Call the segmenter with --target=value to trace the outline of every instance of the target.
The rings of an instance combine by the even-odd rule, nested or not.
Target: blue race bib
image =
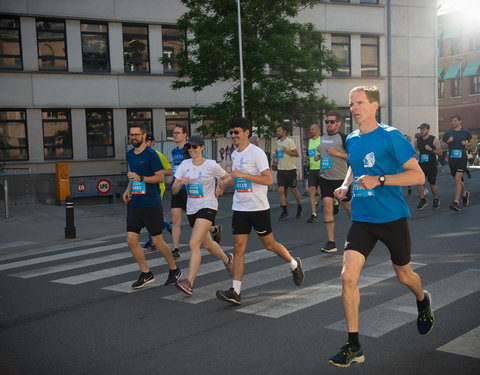
[[[136,194],[134,195],[141,194],[146,194],[146,186],[145,182],[131,181],[131,194]]]
[[[282,150],[278,150],[277,153],[277,158],[279,159],[284,157],[284,151]]]
[[[450,151],[450,157],[453,158],[462,158],[462,150],[460,149],[454,149]]]
[[[235,184],[235,188],[236,192],[242,193],[251,192],[253,191],[252,184],[252,182],[248,180],[243,178],[238,178],[236,176],[234,180]]]
[[[332,168],[332,158],[321,158],[321,169],[328,169]]]
[[[360,187],[357,182],[358,178],[357,176],[355,179],[354,177],[353,188],[353,193],[354,197],[363,198],[370,197],[374,197],[375,195],[373,189],[368,190]]]
[[[420,162],[428,162],[429,160],[429,154],[421,154],[420,157]]]
[[[187,193],[189,198],[203,198],[203,185],[201,184],[187,184]]]
[[[316,154],[316,149],[314,148],[312,149],[308,149],[308,156],[310,157],[314,157]]]

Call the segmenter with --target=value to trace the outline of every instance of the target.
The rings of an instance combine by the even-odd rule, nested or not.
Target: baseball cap
[[[154,136],[151,134],[147,134],[146,139],[144,140],[149,141],[155,141]]]
[[[204,139],[202,136],[198,135],[192,135],[188,140],[186,143],[194,146],[201,146],[205,144]]]
[[[422,129],[425,128],[430,129],[430,125],[427,123],[422,123],[418,128],[418,129]]]

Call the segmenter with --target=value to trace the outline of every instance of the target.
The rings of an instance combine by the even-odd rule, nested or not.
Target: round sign
[[[98,181],[97,185],[97,189],[99,193],[104,194],[108,193],[110,191],[111,187],[111,185],[109,181],[105,179],[102,179]]]
[[[79,184],[78,184],[76,188],[78,192],[83,193],[81,192],[85,192],[86,188],[85,184],[81,183]]]

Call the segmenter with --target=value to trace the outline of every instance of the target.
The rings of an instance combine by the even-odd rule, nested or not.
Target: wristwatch
[[[140,176],[140,182],[143,182],[144,180],[144,176]]]
[[[386,180],[386,177],[384,175],[380,175],[378,179],[379,179],[380,185],[381,187],[385,187],[384,186]]]

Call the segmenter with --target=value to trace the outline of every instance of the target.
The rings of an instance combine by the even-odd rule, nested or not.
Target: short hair
[[[374,86],[357,86],[352,89],[349,94],[351,96],[352,93],[362,91],[365,93],[367,98],[370,103],[377,102],[380,104],[380,92],[378,87]]]
[[[335,116],[336,121],[340,122],[342,121],[342,117],[339,112],[334,111],[331,111],[327,112],[325,116],[327,117],[330,116]]]
[[[462,119],[461,115],[457,114],[453,114],[450,118],[451,121],[453,118],[457,118],[459,120],[457,121],[462,121]]]
[[[140,128],[140,129],[142,133],[146,133],[147,132],[146,125],[142,123],[137,123],[139,124],[136,124],[129,126],[128,130],[129,132],[131,128]]]
[[[282,128],[282,130],[287,131],[288,131],[287,127],[283,124],[279,124],[275,127],[278,129],[278,128]]]
[[[176,124],[174,128],[178,128],[177,127],[182,129],[182,133],[184,134],[188,134],[188,130],[187,125],[183,124]]]
[[[242,117],[238,117],[231,120],[229,125],[230,129],[236,128],[238,127],[242,129],[243,131],[247,130],[251,131],[251,125],[250,121],[246,118]]]
[[[252,135],[250,138],[250,142],[253,143],[259,141],[259,137],[256,135]]]

